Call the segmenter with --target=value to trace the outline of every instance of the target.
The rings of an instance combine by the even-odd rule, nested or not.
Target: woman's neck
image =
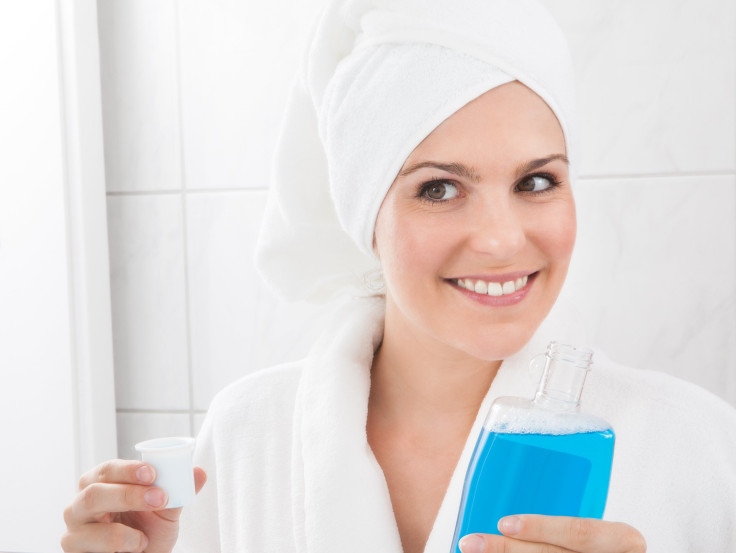
[[[500,365],[500,361],[491,362],[478,360],[435,340],[412,325],[387,301],[383,341],[373,361],[367,424],[368,441],[385,476],[403,548],[407,553],[424,551],[442,501],[482,401]]]
[[[403,426],[409,425],[420,431],[425,424],[436,429],[437,424],[445,421],[453,426],[460,424],[468,429],[475,419],[478,409],[502,362],[480,360],[440,342],[407,322],[405,318],[391,302],[387,302],[383,341],[374,359],[372,368],[370,409],[383,420]]]

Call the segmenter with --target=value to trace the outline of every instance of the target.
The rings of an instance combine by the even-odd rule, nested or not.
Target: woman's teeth
[[[526,286],[528,279],[528,275],[517,279],[501,283],[497,282],[487,282],[482,280],[460,279],[456,280],[457,285],[462,288],[473,291],[480,294],[486,294],[492,296],[496,296],[509,295]]]

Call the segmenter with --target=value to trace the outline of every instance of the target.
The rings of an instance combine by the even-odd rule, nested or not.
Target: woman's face
[[[393,325],[483,360],[503,359],[522,348],[552,308],[565,279],[574,243],[576,231],[575,208],[570,183],[563,132],[553,112],[534,92],[516,81],[490,90],[442,122],[409,156],[385,198],[376,221],[374,247],[381,262],[386,285],[387,311],[400,319]]]

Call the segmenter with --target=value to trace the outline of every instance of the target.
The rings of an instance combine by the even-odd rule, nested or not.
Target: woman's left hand
[[[462,553],[644,553],[647,547],[643,536],[634,528],[624,523],[603,521],[597,519],[532,515],[516,515],[500,519],[498,527],[503,536],[483,534],[471,534],[462,538],[459,543]]]

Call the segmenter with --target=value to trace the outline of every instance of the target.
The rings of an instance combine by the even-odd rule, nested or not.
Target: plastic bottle
[[[459,553],[458,540],[469,533],[500,534],[496,526],[501,517],[516,514],[537,514],[601,518],[605,508],[613,456],[615,436],[610,424],[600,418],[580,412],[580,399],[584,383],[592,361],[592,351],[552,342],[547,347],[544,369],[536,396],[532,400],[514,397],[501,397],[493,402],[476,445],[467,470],[451,553]]]

